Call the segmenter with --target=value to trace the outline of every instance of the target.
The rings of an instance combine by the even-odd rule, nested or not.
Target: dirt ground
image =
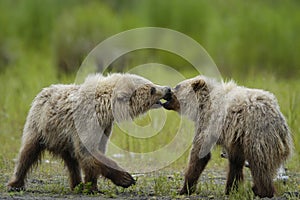
[[[77,194],[76,192],[69,190],[67,177],[53,177],[37,179],[35,178],[29,178],[26,185],[27,189],[26,191],[10,193],[6,192],[0,192],[0,199],[18,199],[22,200],[33,199],[42,199],[47,200],[51,199],[64,200],[72,199],[74,200],[81,199],[85,200],[104,199],[127,199],[136,200],[151,199],[156,200],[179,199],[192,199],[190,200],[199,199],[252,199],[251,195],[248,197],[244,196],[227,196],[223,195],[223,192],[226,179],[226,172],[217,172],[207,170],[200,178],[197,193],[191,196],[180,196],[176,194],[182,183],[183,173],[175,173],[171,174],[159,173],[135,175],[135,178],[138,179],[136,185],[126,189],[114,186],[109,180],[104,180],[100,178],[98,185],[101,192],[96,194]],[[275,200],[296,199],[300,199],[299,190],[295,190],[289,186],[281,182],[276,185],[284,192],[278,197],[271,198]],[[298,188],[300,184],[300,174],[288,174],[293,180],[288,180],[289,184],[296,184]],[[250,192],[251,179],[246,172],[246,176],[245,184],[247,189],[246,193]],[[299,177],[296,179],[293,177]]]

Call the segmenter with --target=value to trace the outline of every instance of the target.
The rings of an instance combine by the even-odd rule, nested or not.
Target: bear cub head
[[[171,95],[163,105],[164,108],[168,110],[173,110],[178,112],[182,114],[186,114],[189,115],[194,112],[198,109],[194,110],[196,106],[200,108],[200,110],[201,110],[207,101],[209,96],[209,91],[207,81],[205,77],[201,76],[197,76],[197,77],[190,79],[185,80],[176,85],[176,87],[172,89],[172,91]]]
[[[114,90],[115,101],[114,104],[114,112],[115,118],[117,115],[117,120],[129,118],[133,119],[133,118],[138,116],[146,112],[151,109],[155,108],[159,108],[163,105],[161,102],[162,99],[167,99],[172,96],[172,92],[170,87],[157,85],[146,79],[142,77],[136,75],[130,74],[126,74],[121,78],[120,78]]]

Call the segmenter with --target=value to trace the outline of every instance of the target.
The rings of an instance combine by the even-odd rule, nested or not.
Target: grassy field
[[[75,80],[73,75],[57,78],[56,76],[52,61],[45,55],[28,51],[24,57],[17,63],[6,70],[0,76],[1,83],[0,86],[1,97],[0,101],[0,128],[1,132],[0,137],[1,144],[0,149],[0,192],[3,197],[24,197],[28,198],[41,197],[45,197],[78,198],[86,197],[95,198],[99,196],[103,197],[126,198],[136,198],[151,197],[160,198],[164,197],[169,198],[184,198],[177,195],[177,190],[180,188],[183,181],[183,171],[187,160],[188,150],[178,159],[170,165],[158,171],[146,174],[142,173],[134,174],[137,178],[137,184],[131,188],[123,189],[115,186],[108,180],[99,179],[99,187],[103,194],[92,195],[84,194],[78,194],[69,190],[67,172],[62,162],[46,154],[43,159],[41,165],[29,175],[27,185],[27,191],[19,193],[7,193],[5,185],[12,174],[15,160],[19,149],[22,130],[31,102],[34,97],[42,88],[54,83],[71,83]],[[285,185],[280,182],[276,183],[279,196],[286,195],[287,192],[295,192],[300,190],[300,142],[300,128],[296,125],[299,120],[300,106],[298,103],[300,99],[300,80],[281,80],[271,76],[264,76],[250,77],[250,76],[245,79],[236,78],[238,83],[250,87],[261,88],[273,92],[277,97],[282,111],[286,117],[292,131],[295,145],[295,151],[293,157],[286,165],[290,178]],[[174,135],[178,122],[179,118],[177,114],[172,112],[167,112],[167,120],[162,129],[157,136],[152,137],[151,140],[141,140],[127,135],[119,128],[115,126],[111,139],[113,143],[128,151],[137,152],[149,152],[169,142]],[[227,161],[220,158],[220,149],[216,148],[213,153],[213,158],[201,177],[197,192],[192,198],[204,197],[207,198],[225,198],[223,194],[226,174]],[[228,197],[230,199],[242,198],[246,199],[253,198],[251,190],[251,177],[248,169],[245,169],[246,179],[244,188]],[[147,114],[135,121],[136,124],[145,125],[152,122]],[[187,135],[192,132],[193,128],[191,122],[186,128]],[[112,151],[109,146],[108,155],[116,160],[113,156],[116,152]],[[296,195],[287,197],[296,199]],[[136,163],[137,166],[142,163]]]
[[[299,124],[300,118],[300,58],[298,54],[300,46],[300,3],[296,0],[288,0],[284,2],[269,0],[264,1],[256,0],[245,3],[239,0],[219,1],[206,1],[192,0],[188,1],[174,0],[171,5],[168,1],[155,0],[151,1],[85,0],[46,0],[42,2],[38,0],[17,1],[1,0],[0,5],[0,165],[0,198],[63,198],[126,198],[135,199],[146,198],[161,199],[186,198],[182,196],[177,196],[177,191],[183,183],[183,173],[189,153],[188,147],[178,156],[175,151],[163,152],[158,159],[167,158],[173,160],[162,169],[149,173],[134,173],[138,184],[127,189],[117,187],[107,180],[100,179],[98,185],[103,194],[78,194],[79,188],[71,192],[68,185],[67,172],[62,162],[47,154],[43,157],[41,165],[28,176],[27,192],[11,193],[6,192],[6,184],[11,177],[21,141],[22,131],[30,105],[35,96],[42,88],[59,83],[74,83],[76,76],[76,72],[82,60],[95,45],[112,35],[128,29],[149,26],[155,26],[173,29],[188,35],[204,46],[216,63],[225,79],[233,78],[240,85],[267,90],[275,94],[292,131],[295,147],[294,154],[287,164],[289,180],[284,184],[280,181],[276,183],[277,195],[289,199],[297,199],[296,192],[300,193],[300,128]],[[175,112],[165,111],[163,127],[154,127],[156,134],[148,138],[134,137],[134,134],[140,130],[145,137],[153,134],[144,128],[154,123],[161,124],[156,118],[162,111],[154,111],[135,120],[134,124],[140,127],[123,131],[127,128],[115,125],[107,154],[120,163],[133,167],[132,171],[145,167],[143,162],[136,159],[132,162],[120,157],[120,151],[113,146],[130,152],[146,153],[161,149],[167,144],[171,142],[182,124],[183,139],[174,144],[177,148],[191,141],[193,134],[193,124],[187,120],[182,120]],[[189,198],[194,199],[254,199],[251,189],[251,178],[249,170],[245,168],[246,179],[244,186],[237,192],[227,197],[223,194],[226,180],[227,160],[220,158],[221,149],[217,147],[213,150],[213,158],[200,178],[197,193]],[[189,78],[196,75],[195,70],[187,69],[189,65],[186,60],[162,51],[155,52],[148,49],[140,52],[132,52],[131,56],[137,59],[130,65],[156,62],[170,66]],[[157,83],[175,85],[174,76],[159,77],[154,71],[151,80],[165,80]],[[124,64],[120,58],[120,64]],[[124,69],[130,69],[126,65]]]

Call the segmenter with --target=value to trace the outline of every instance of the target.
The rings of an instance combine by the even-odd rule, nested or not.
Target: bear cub
[[[53,85],[42,90],[35,98],[33,102],[26,121],[23,132],[22,143],[13,176],[8,184],[8,189],[14,191],[23,190],[26,176],[30,168],[40,160],[43,152],[47,150],[54,155],[62,158],[69,172],[71,190],[82,181],[81,174],[81,170],[84,174],[84,183],[91,182],[92,184],[91,191],[97,191],[97,179],[100,175],[111,180],[114,184],[127,188],[136,182],[130,174],[120,167],[116,162],[105,156],[106,145],[111,133],[114,121],[130,120],[146,112],[152,108],[161,106],[160,100],[171,95],[171,89],[166,86],[159,86],[144,78],[137,75],[115,73],[105,77],[100,74],[91,75],[86,78],[85,82],[79,85],[74,84],[66,85]]]
[[[225,191],[228,195],[233,189],[237,189],[238,185],[243,179],[243,167],[246,160],[249,162],[249,166],[253,180],[253,192],[260,197],[273,197],[275,192],[273,180],[278,168],[287,160],[291,153],[293,148],[292,137],[286,121],[280,109],[275,96],[269,92],[257,89],[251,89],[239,86],[232,81],[226,83],[222,83],[210,78],[203,76],[197,76],[197,77],[183,81],[174,88],[172,96],[168,101],[163,104],[164,108],[176,111],[181,114],[186,115],[195,122],[195,135],[183,186],[179,194],[189,194],[195,191],[198,179],[211,157],[210,151],[215,144],[219,144],[224,148],[228,155],[229,163],[229,169]]]

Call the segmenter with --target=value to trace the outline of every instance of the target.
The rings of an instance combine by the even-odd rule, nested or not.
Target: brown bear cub
[[[262,197],[272,197],[275,192],[273,182],[273,178],[281,164],[287,160],[291,153],[293,148],[293,144],[291,134],[285,119],[281,112],[276,99],[274,95],[266,91],[237,86],[234,82],[222,83],[204,76],[197,76],[197,77],[183,81],[175,87],[171,98],[163,104],[164,108],[177,111],[181,114],[186,115],[195,122],[195,135],[183,186],[179,194],[189,194],[195,191],[198,179],[211,157],[210,151],[214,144],[219,144],[226,150],[229,160],[229,169],[225,191],[228,195],[233,189],[237,189],[238,185],[243,179],[243,167],[246,159],[248,161],[254,185],[252,189],[255,195]]]
[[[44,150],[48,150],[54,155],[62,158],[69,172],[71,190],[82,181],[81,174],[81,169],[85,175],[84,182],[92,182],[91,191],[97,191],[97,178],[101,175],[109,179],[115,184],[127,188],[136,182],[130,174],[120,167],[117,163],[105,156],[106,145],[111,133],[113,122],[133,119],[135,117],[146,112],[150,109],[161,105],[160,99],[170,96],[171,89],[169,87],[156,85],[146,79],[136,75],[130,74],[119,74],[115,73],[105,77],[99,74],[88,76],[84,83],[79,85],[53,85],[42,90],[36,97],[33,102],[26,121],[23,132],[22,143],[12,179],[8,182],[8,189],[15,191],[24,189],[25,178],[30,168],[39,161]]]

